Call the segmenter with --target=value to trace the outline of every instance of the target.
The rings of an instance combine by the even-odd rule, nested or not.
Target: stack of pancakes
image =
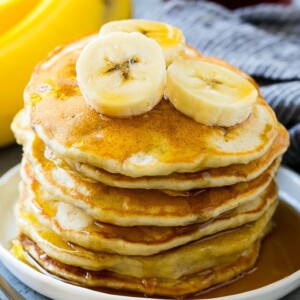
[[[273,111],[260,96],[249,118],[241,124],[228,128],[204,126],[183,115],[164,99],[151,111],[141,116],[123,119],[101,116],[87,105],[81,94],[76,81],[75,63],[81,50],[91,38],[87,38],[66,47],[58,49],[37,67],[25,92],[25,108],[15,117],[13,129],[18,140],[24,147],[24,156],[21,169],[20,200],[18,206],[19,239],[25,251],[48,272],[69,281],[86,287],[97,288],[102,287],[134,291],[149,295],[177,296],[192,294],[212,286],[232,279],[253,267],[258,256],[262,239],[271,230],[271,219],[277,206],[277,190],[274,175],[279,166],[282,155],[288,145],[288,133],[277,121]]]

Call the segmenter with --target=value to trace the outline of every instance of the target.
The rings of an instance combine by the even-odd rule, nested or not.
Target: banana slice
[[[189,57],[192,58],[198,58],[202,57],[201,53],[196,49],[191,46],[187,45],[185,46],[185,50],[184,54],[181,55],[181,57],[186,58],[186,57],[189,58]]]
[[[241,75],[227,68],[214,63],[199,59],[187,58],[182,58],[172,63],[167,70],[167,81],[165,95],[169,99],[176,109],[200,123],[210,126],[224,126],[226,127],[233,126],[244,121],[249,116],[256,101],[258,95],[257,88]]]
[[[219,58],[214,57],[204,56],[199,55],[198,57],[202,56],[201,57],[201,60],[217,64],[229,69],[234,72],[239,74],[245,78],[251,83],[254,85],[258,92],[259,95],[260,93],[260,88],[258,84],[252,77],[236,67],[223,60]]]
[[[100,35],[102,36],[112,32],[137,32],[141,33],[145,35],[149,38],[154,39],[162,47],[167,66],[179,56],[185,52],[185,38],[181,30],[174,26],[165,23],[146,20],[135,20],[126,20],[116,21],[110,22],[102,26],[100,30]]]
[[[128,117],[142,114],[151,110],[162,98],[166,80],[166,67],[162,50],[160,46],[154,41],[139,33],[132,33],[117,32],[99,37],[88,44],[82,51],[77,61],[76,67],[78,84],[84,97],[88,104],[98,112],[113,117]]]

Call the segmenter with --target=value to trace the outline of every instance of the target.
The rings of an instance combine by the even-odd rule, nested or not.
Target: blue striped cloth
[[[173,24],[181,28],[186,36],[187,42],[197,48],[204,55],[220,57],[243,70],[254,77],[261,86],[261,93],[273,108],[278,118],[289,130],[291,141],[291,145],[284,158],[285,163],[299,172],[300,168],[300,10],[292,6],[286,6],[266,4],[243,8],[232,11],[214,3],[202,1],[179,1],[173,0],[159,3],[154,10],[149,11],[137,12],[136,17],[159,20]]]

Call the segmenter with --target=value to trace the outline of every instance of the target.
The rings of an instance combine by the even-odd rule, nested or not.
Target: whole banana
[[[2,34],[3,33],[16,24],[37,4],[39,0],[4,0],[0,1],[0,34]]]

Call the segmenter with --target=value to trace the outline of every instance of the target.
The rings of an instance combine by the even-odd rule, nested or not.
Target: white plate
[[[94,291],[66,283],[40,273],[31,268],[15,258],[9,251],[9,247],[10,241],[17,235],[17,229],[14,214],[14,206],[18,196],[19,166],[16,166],[3,176],[0,180],[0,258],[8,269],[20,280],[33,289],[42,294],[56,300],[90,300],[114,300],[118,299],[127,300],[131,300],[136,299],[145,300],[145,298],[139,298],[110,295]],[[274,283],[258,289],[235,295],[216,298],[219,300],[274,300],[281,298],[300,286],[300,270],[287,277]],[[295,173],[283,167],[281,167],[278,173],[278,181],[281,198],[293,206],[300,214],[300,177]],[[150,300],[155,298],[146,298]]]

